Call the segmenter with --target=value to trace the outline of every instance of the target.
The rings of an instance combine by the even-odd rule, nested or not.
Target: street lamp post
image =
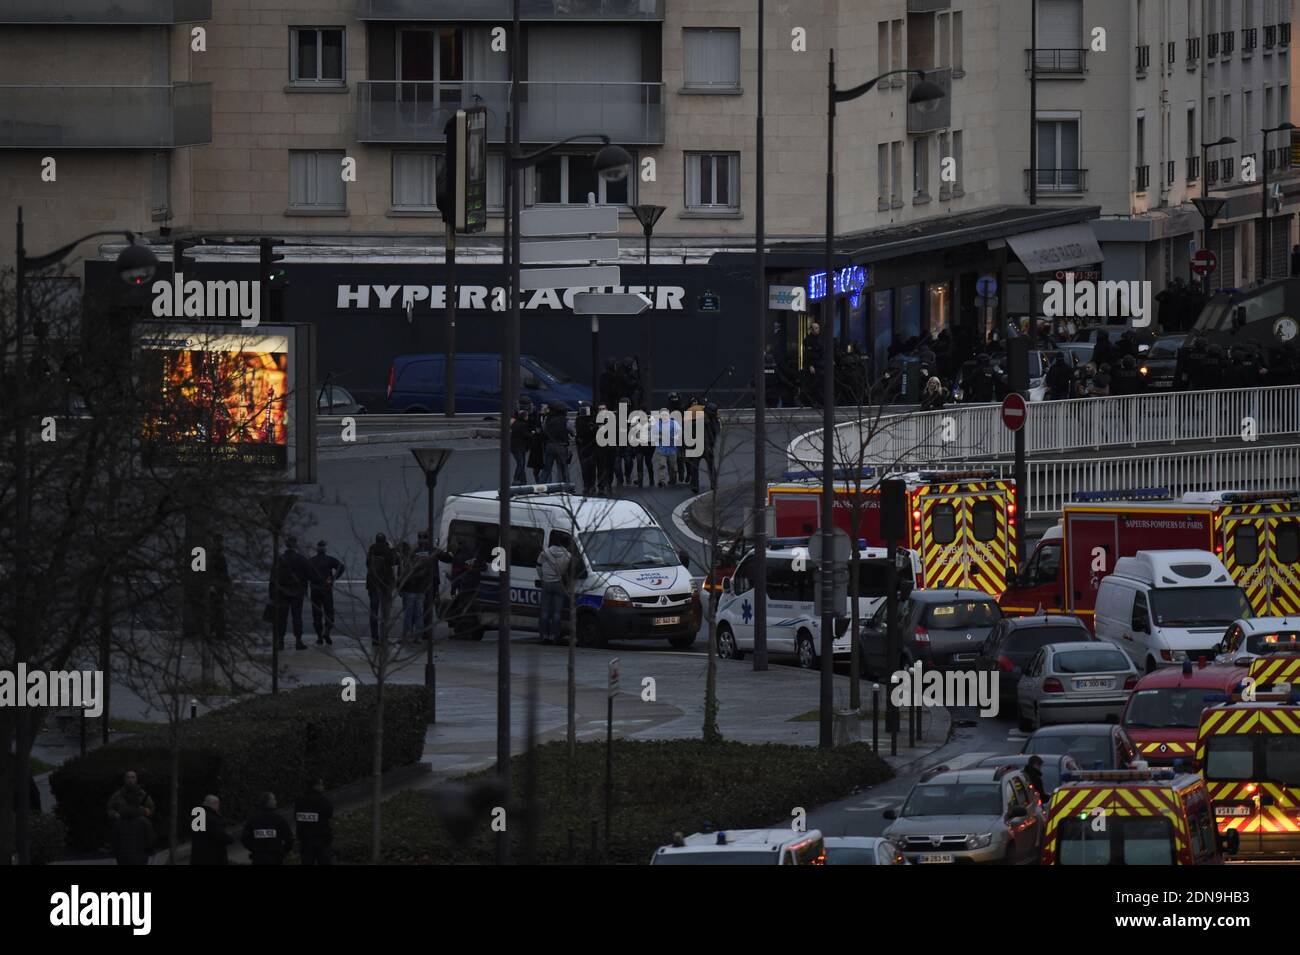
[[[752,666],[755,671],[766,671],[768,667],[766,620],[767,593],[766,578],[766,454],[765,441],[766,417],[766,321],[768,313],[768,295],[766,281],[765,225],[764,38],[764,1],[757,0],[757,64],[756,169],[756,258],[755,269],[757,288],[756,293],[754,339],[755,356],[754,365],[754,487],[753,491],[752,564],[754,571],[754,648]]]
[[[1204,225],[1202,237],[1202,249],[1209,250],[1209,236],[1213,221],[1218,215],[1227,200],[1213,199],[1209,195],[1208,150],[1220,146],[1237,144],[1237,139],[1225,135],[1214,143],[1201,143],[1201,197],[1192,201],[1202,216]],[[1206,296],[1210,295],[1211,275],[1208,271],[1203,278],[1203,291]]]
[[[833,261],[835,185],[834,170],[834,135],[837,104],[854,100],[866,94],[884,78],[899,74],[912,74],[920,78],[909,96],[909,103],[927,112],[937,108],[945,94],[939,86],[925,78],[925,71],[918,69],[900,69],[887,72],[853,88],[841,90],[836,87],[834,50],[830,49],[828,60],[827,147],[825,246],[821,356],[823,383],[821,532],[822,550],[820,567],[822,602],[821,626],[820,747],[829,748],[834,743],[831,710],[833,694],[834,591],[834,429],[835,395],[834,389],[835,289]]]
[[[1262,148],[1263,172],[1261,202],[1262,247],[1261,278],[1267,279],[1271,273],[1271,237],[1269,229],[1269,207],[1270,203],[1268,177],[1269,170],[1268,149],[1268,137],[1272,133],[1297,129],[1295,125],[1288,121],[1274,127],[1262,129],[1263,137]]]
[[[650,289],[651,241],[655,225],[666,210],[663,206],[648,204],[638,204],[631,209],[644,230],[645,246],[646,288],[652,302],[656,298]],[[652,362],[651,357],[653,322],[653,305],[645,312],[643,356],[641,374],[643,390],[643,399],[649,409],[653,410],[654,404],[652,382]]]
[[[434,589],[431,584],[437,571],[436,558],[433,554],[434,530],[434,494],[438,475],[451,456],[452,449],[444,447],[422,447],[410,449],[425,477],[427,496],[427,538],[432,564],[427,570],[430,576],[425,594],[426,602],[430,600]],[[428,724],[436,722],[436,672],[433,655],[432,608],[426,605],[424,619],[429,622],[425,634],[427,654],[425,668],[425,684],[428,695]]]
[[[296,500],[296,495],[289,493],[275,493],[261,500],[260,504],[272,530],[273,548],[271,571],[272,621],[271,645],[272,649],[271,672],[271,693],[275,696],[278,692],[279,635],[281,594],[279,571],[280,541],[284,526]]]

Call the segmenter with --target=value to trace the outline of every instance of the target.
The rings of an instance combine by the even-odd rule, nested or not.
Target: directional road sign
[[[541,240],[521,243],[521,264],[550,264],[566,262],[580,262],[585,263],[610,260],[618,261],[619,243],[617,239]]]
[[[595,234],[614,233],[618,232],[618,211],[616,206],[577,206],[565,208],[532,209],[521,212],[520,237],[549,236],[589,236]]]
[[[520,269],[520,291],[540,289],[555,289],[612,287],[620,285],[620,269],[616,266],[588,266],[584,267],[563,267],[551,269]]]
[[[623,315],[628,316],[640,314],[652,305],[650,298],[642,293],[608,294],[589,292],[580,292],[573,295],[573,313],[579,315],[600,315],[604,316]]]

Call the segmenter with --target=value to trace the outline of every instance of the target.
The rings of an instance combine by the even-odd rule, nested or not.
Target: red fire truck
[[[1256,614],[1281,616],[1300,613],[1300,491],[1223,491],[1190,493],[1175,501],[1164,488],[1143,490],[1081,493],[1063,507],[1061,520],[1038,541],[1019,574],[1013,575],[999,601],[1005,614],[1048,613],[1074,613],[1090,624],[1100,580],[1113,570],[1118,559],[1145,550],[1195,549],[1215,552],[1247,595]]]

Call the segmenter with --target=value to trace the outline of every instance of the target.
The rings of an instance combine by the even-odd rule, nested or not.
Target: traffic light
[[[447,149],[436,180],[436,203],[444,219],[457,233],[470,234],[485,231],[486,223],[487,117],[485,106],[458,110],[444,126]]]
[[[259,240],[260,262],[260,271],[259,276],[264,297],[264,311],[263,320],[272,324],[281,323],[284,315],[284,290],[288,287],[287,270],[274,264],[284,259],[285,255],[274,252],[275,240],[263,237]]]

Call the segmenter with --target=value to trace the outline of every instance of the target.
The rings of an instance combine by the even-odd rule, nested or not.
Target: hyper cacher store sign
[[[404,310],[410,307],[417,311],[444,310],[448,305],[448,287],[444,285],[383,284],[341,284],[337,285],[335,306],[339,311]],[[572,312],[575,294],[582,292],[613,293],[641,293],[651,297],[656,311],[679,312],[685,309],[686,289],[680,286],[663,285],[657,286],[634,285],[603,288],[540,289],[522,293],[520,304],[521,310]],[[456,306],[461,311],[504,311],[507,298],[505,287],[473,284],[459,284]]]

